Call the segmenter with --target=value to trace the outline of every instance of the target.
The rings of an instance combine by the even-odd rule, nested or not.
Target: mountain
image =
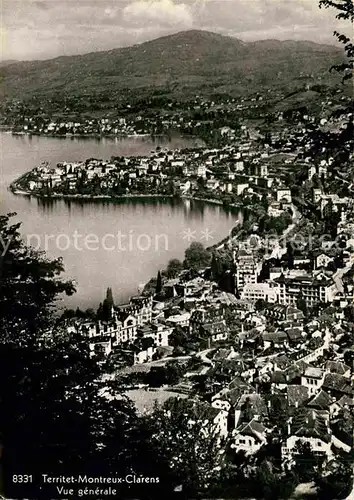
[[[240,94],[266,86],[272,87],[276,84],[285,85],[310,74],[316,79],[320,74],[329,79],[328,70],[332,64],[343,60],[343,51],[333,46],[306,42],[269,40],[246,43],[237,39],[205,31],[191,30],[160,38],[134,46],[76,56],[64,56],[49,60],[20,62],[10,64],[0,68],[2,97],[49,96],[68,93],[78,95],[102,92],[112,93],[127,90],[138,93],[155,89],[175,95],[184,96],[194,93],[230,92]]]
[[[0,68],[7,66],[11,64],[13,64],[19,61],[13,60],[2,60],[4,61],[0,61]]]

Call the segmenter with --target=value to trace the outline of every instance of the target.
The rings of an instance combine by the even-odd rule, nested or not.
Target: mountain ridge
[[[136,48],[157,41],[155,40],[172,39],[182,34],[187,35],[191,35],[200,33],[215,36],[222,38],[236,41],[243,45],[262,45],[266,43],[289,44],[289,43],[300,44],[305,44],[309,46],[314,46],[332,49],[336,51],[340,50],[338,46],[333,44],[315,42],[310,40],[296,40],[290,39],[282,40],[274,38],[270,39],[264,39],[246,42],[236,37],[225,35],[218,33],[211,32],[207,30],[183,30],[169,35],[165,35],[154,39],[127,46],[117,47],[109,49],[85,52],[78,54],[68,54],[70,55],[63,54],[58,56],[42,59],[27,59],[23,60],[17,59],[12,59],[0,61],[0,67],[3,65],[46,62],[64,58],[79,58],[88,55],[95,54],[110,53],[127,49]]]
[[[201,30],[183,31],[131,46],[96,52],[90,52],[81,55],[59,56],[53,59],[16,62],[0,67],[0,73],[2,82],[1,89],[4,97],[27,97],[34,93],[42,95],[50,95],[57,92],[82,94],[99,89],[103,91],[120,91],[124,89],[167,89],[180,85],[188,93],[200,87],[219,89],[224,86],[245,87],[241,80],[246,78],[257,86],[274,83],[274,75],[283,75],[280,80],[285,81],[300,77],[303,72],[318,75],[328,70],[333,64],[343,60],[343,51],[335,46],[312,42],[287,40],[283,41],[271,40],[244,42],[236,38]]]

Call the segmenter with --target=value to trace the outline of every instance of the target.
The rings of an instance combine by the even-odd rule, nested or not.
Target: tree
[[[114,301],[113,296],[112,289],[109,287],[106,292],[106,297],[107,305],[110,307],[114,307]]]
[[[109,321],[112,317],[112,310],[114,306],[113,294],[111,288],[107,288],[106,293],[106,297],[103,302],[104,303],[99,306],[97,313],[98,319],[100,319],[104,321]]]
[[[146,383],[151,387],[160,387],[163,385],[167,383],[167,381],[166,370],[164,366],[152,366],[146,377]]]
[[[183,374],[183,370],[178,362],[171,361],[169,362],[168,362],[165,368],[166,368],[166,378],[167,384],[172,385],[177,384]]]
[[[339,65],[335,65],[330,69],[339,72],[344,73],[343,81],[353,78],[354,58],[354,45],[350,38],[334,30],[334,35],[344,46],[347,56],[347,61]],[[319,8],[332,8],[337,10],[336,18],[339,20],[346,20],[353,24],[354,20],[354,5],[352,0],[319,0]]]
[[[228,293],[235,294],[235,281],[234,274],[230,271],[226,271],[221,277],[218,284],[219,284],[220,289]]]
[[[304,314],[306,317],[308,314],[308,309],[307,304],[305,299],[301,297],[299,297],[296,302],[296,304],[297,308],[301,310]]]
[[[323,459],[315,455],[311,448],[311,445],[307,442],[301,442],[300,440],[296,443],[294,459],[295,461],[294,471],[297,476],[301,482],[309,482],[314,480],[319,477],[319,472]]]
[[[157,294],[161,293],[162,287],[162,279],[160,271],[158,271],[156,283],[156,290],[155,288],[156,294]]]
[[[222,266],[214,251],[212,256],[211,265],[212,280],[217,281],[221,278],[222,274]]]
[[[351,463],[347,461],[341,461],[343,462],[336,463],[332,470],[328,475],[321,477],[316,481],[317,487],[317,498],[320,500],[339,500],[348,498],[353,488],[353,468]]]
[[[256,486],[255,497],[264,500],[269,500],[286,499],[290,498],[295,488],[295,478],[291,476],[287,476],[283,477],[273,471],[272,463],[265,459],[261,463],[257,469],[252,482]]]
[[[338,107],[332,114],[335,119],[339,118],[343,120],[345,125],[339,133],[331,132],[323,132],[316,128],[306,139],[310,144],[308,154],[318,161],[323,159],[328,160],[330,156],[333,159],[330,167],[332,174],[348,180],[351,180],[352,170],[350,159],[353,148],[354,140],[353,109],[352,100],[348,103]],[[331,67],[329,71],[335,71],[343,74],[342,83],[352,79],[353,75],[354,53],[354,44],[349,37],[334,30],[334,35],[338,41],[342,43],[347,56],[343,63]],[[354,9],[352,0],[319,0],[319,8],[330,8],[336,10],[336,18],[340,20],[349,21],[351,32],[354,19]],[[336,187],[336,191],[344,189],[341,181]]]
[[[7,250],[0,260],[0,374],[2,382],[0,388],[0,431],[2,452],[1,467],[5,469],[9,478],[13,474],[31,474],[38,478],[44,471],[55,476],[80,473],[110,475],[118,470],[123,474],[132,471],[144,474],[149,466],[141,456],[141,450],[144,445],[141,426],[132,403],[123,395],[115,382],[103,382],[101,368],[90,355],[87,340],[79,335],[69,333],[63,324],[57,320],[53,312],[55,301],[60,294],[74,292],[72,283],[61,278],[63,267],[60,259],[49,261],[45,255],[26,246],[21,239],[18,224],[10,224],[9,216],[0,216],[0,237],[9,244]],[[49,498],[55,496],[56,491],[38,491],[38,484],[18,484],[6,482],[1,493],[10,498]],[[113,398],[109,402],[102,390]],[[153,472],[148,470],[148,475],[153,476]],[[152,456],[150,464],[156,460]]]
[[[37,335],[38,331],[43,331],[50,326],[52,316],[54,300],[63,293],[70,295],[74,293],[75,289],[72,281],[65,281],[60,278],[63,268],[62,259],[48,260],[42,252],[36,252],[23,245],[19,231],[20,223],[10,225],[11,213],[6,216],[0,216],[0,235],[3,242],[8,242],[9,246],[5,254],[0,256],[0,337],[2,343],[11,343],[30,346],[38,341]]]
[[[247,457],[244,452],[239,452],[235,453],[233,449],[229,454],[230,456],[226,458],[226,462],[220,471],[220,475],[212,486],[210,498],[221,498],[244,499],[249,497],[252,485],[249,479],[249,474],[251,463],[250,457]]]
[[[175,278],[183,269],[183,264],[177,259],[171,259],[168,263],[167,269],[166,272],[168,278]]]
[[[352,349],[347,349],[344,353],[344,361],[348,366],[352,366],[354,363],[354,350]]]
[[[147,417],[147,422],[151,429],[152,437],[150,443],[151,448],[159,456],[163,456],[169,465],[169,470],[172,486],[182,485],[183,497],[192,498],[199,493],[208,491],[216,473],[216,468],[220,463],[220,458],[217,434],[211,423],[205,423],[205,419],[201,415],[197,416],[196,407],[187,400],[171,398],[162,406],[156,405],[151,415]]]
[[[210,255],[209,251],[205,249],[203,245],[199,242],[192,242],[190,246],[186,249],[185,254],[184,268],[195,270],[199,270],[206,267],[210,264]]]
[[[292,243],[288,242],[286,246],[287,250],[285,257],[286,259],[287,265],[289,269],[293,269],[294,265],[294,251]]]
[[[266,301],[265,303],[264,299],[257,299],[257,301],[255,303],[255,310],[259,312],[260,311],[262,311],[266,305]]]
[[[180,347],[185,346],[185,345],[187,341],[187,336],[185,332],[182,327],[178,325],[173,331],[170,336],[169,339],[169,344],[174,347]]]

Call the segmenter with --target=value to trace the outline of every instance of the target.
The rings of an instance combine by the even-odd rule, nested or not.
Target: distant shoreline
[[[16,182],[11,183],[9,188],[14,195],[27,196],[32,196],[35,198],[45,200],[58,200],[62,199],[84,201],[96,200],[107,201],[111,201],[129,199],[157,198],[161,199],[166,198],[184,200],[191,200],[222,206],[226,208],[241,209],[241,205],[231,204],[225,204],[220,200],[195,197],[194,196],[161,194],[129,194],[113,196],[107,195],[72,194],[64,194],[40,195],[27,190],[21,189],[16,186],[17,180]],[[26,174],[20,178],[21,180]]]
[[[23,131],[13,131],[13,128],[5,125],[0,125],[0,132],[7,133],[15,137],[36,137],[56,139],[86,139],[90,140],[94,139],[101,140],[106,139],[110,140],[121,139],[149,139],[154,140],[163,138],[168,139],[173,138],[173,131],[170,136],[168,132],[161,134],[153,134],[149,133],[139,134],[127,134],[123,133],[119,134],[100,134],[96,133],[90,134],[80,134],[68,133],[68,135],[29,132]],[[192,135],[181,135],[181,138],[186,138],[193,139],[197,142],[204,143],[203,139]]]
[[[119,134],[100,134],[96,133],[86,134],[77,134],[73,133],[63,134],[38,133],[32,132],[20,131],[16,132],[10,127],[0,126],[0,131],[5,132],[11,133],[14,137],[18,136],[37,137],[44,137],[60,139],[69,139],[73,138],[88,139],[115,139],[138,138],[152,138],[167,137],[163,134],[159,134],[153,135],[148,133],[144,134],[127,134],[123,133]]]

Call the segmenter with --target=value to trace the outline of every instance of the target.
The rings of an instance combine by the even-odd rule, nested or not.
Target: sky
[[[315,42],[335,44],[333,33],[335,28],[348,33],[348,23],[336,21],[334,9],[318,9],[318,0],[0,0],[1,20],[1,59],[31,60],[52,58],[62,55],[72,55],[132,45],[177,32],[192,29],[201,29],[239,38],[244,41],[268,39],[279,39],[310,40]]]

